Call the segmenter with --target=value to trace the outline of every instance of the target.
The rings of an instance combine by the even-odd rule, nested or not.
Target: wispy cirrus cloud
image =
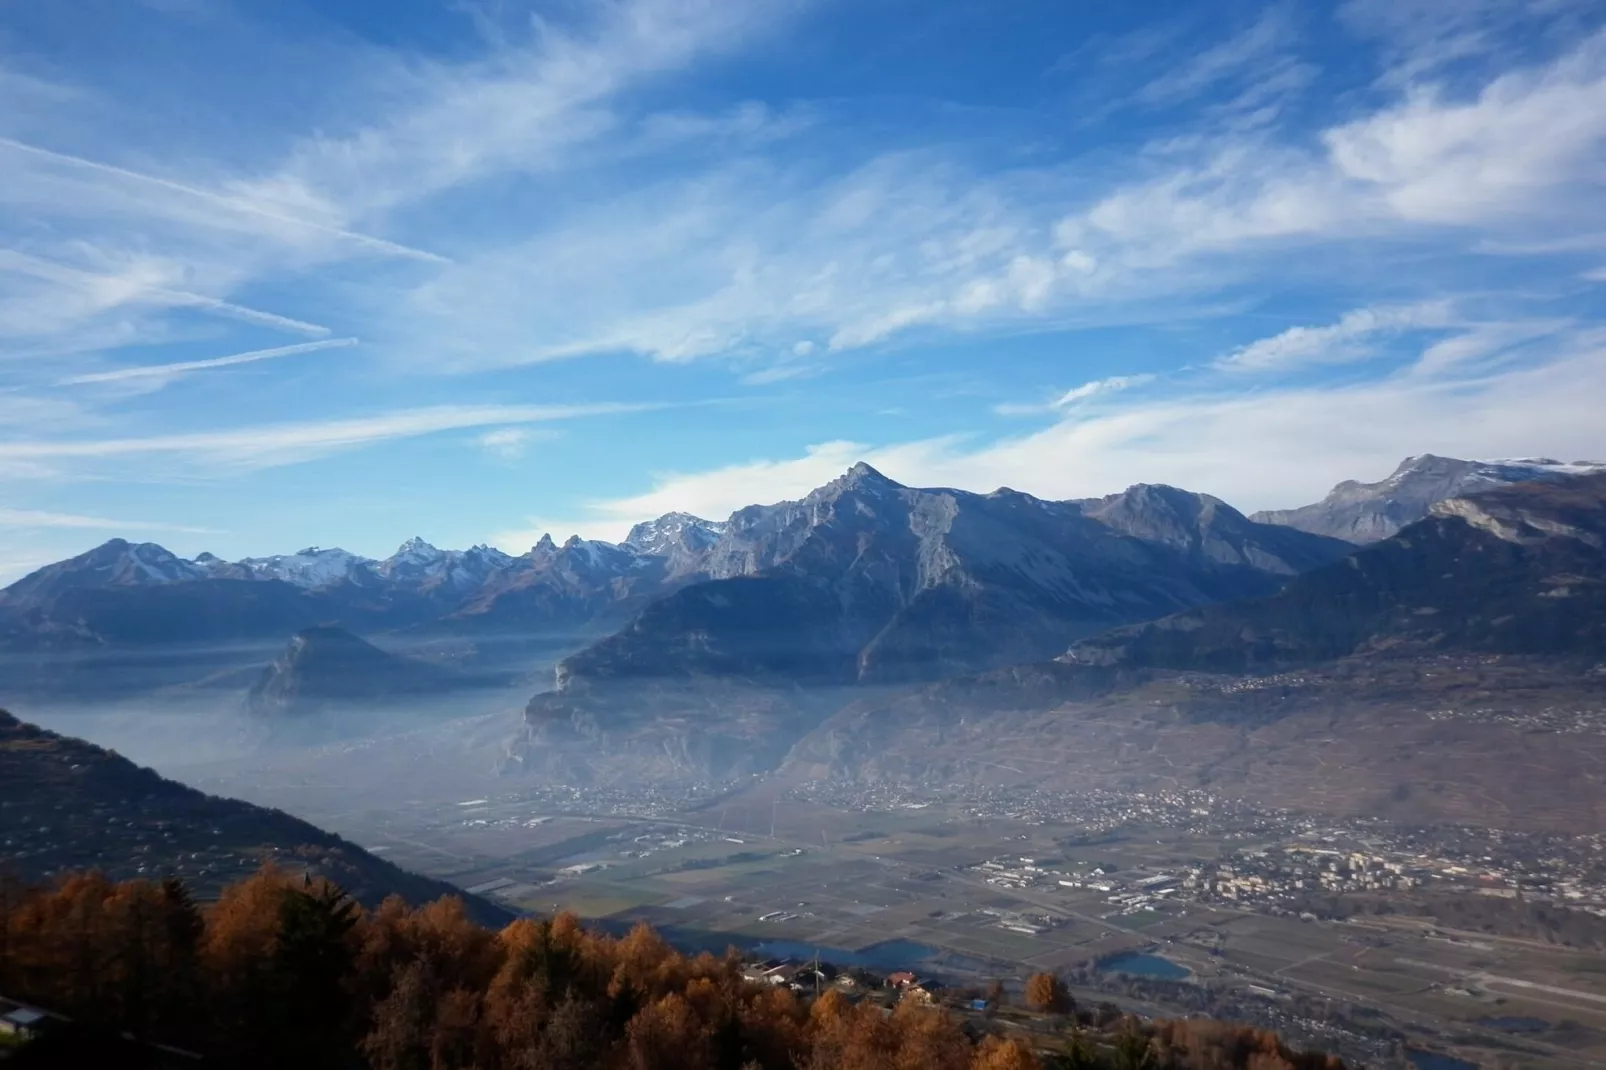
[[[219,534],[218,529],[174,524],[165,522],[116,519],[94,516],[33,510],[11,509],[0,509],[0,527],[18,529],[73,529],[172,532],[190,534]]]
[[[296,146],[282,169],[258,179],[241,181],[233,187],[248,204],[285,206],[285,211],[312,209],[329,219],[363,219],[497,173],[548,171],[563,164],[562,154],[604,138],[624,122],[614,99],[637,85],[734,46],[757,33],[769,32],[798,5],[781,0],[735,5],[712,0],[635,0],[591,7],[581,25],[567,27],[536,17],[520,39],[502,38],[499,47],[484,59],[456,65],[426,63],[386,74],[402,80],[408,100],[391,113],[347,133],[313,136]],[[699,122],[697,132],[768,126],[769,114],[756,105],[715,122]],[[692,123],[687,116],[671,113],[648,121],[649,134],[684,134]]]
[[[947,156],[926,152],[885,153],[823,182],[779,161],[753,161],[623,194],[518,242],[456,263],[413,291],[404,319],[438,358],[459,369],[631,351],[667,362],[788,349],[801,339],[840,355],[921,333],[1067,327],[1172,316],[1191,302],[1261,280],[1305,248],[1392,244],[1428,255],[1523,232],[1529,239],[1606,225],[1590,176],[1606,149],[1606,38],[1592,37],[1552,60],[1500,74],[1471,94],[1420,84],[1378,108],[1299,139],[1234,129],[1137,163],[1149,175],[1096,191],[1069,168],[1037,167],[979,173]],[[1412,279],[1381,276],[1380,286],[1406,288]],[[1319,267],[1306,259],[1297,268],[1308,276]]]
[[[17,108],[1,119],[0,288],[0,391],[42,381],[105,388],[42,392],[72,405],[63,426],[24,412],[0,448],[0,474],[89,478],[134,469],[238,475],[451,429],[449,448],[508,460],[537,437],[521,406],[450,405],[453,398],[588,396],[634,354],[653,388],[705,397],[713,380],[779,388],[762,449],[732,420],[730,452],[782,459],[665,475],[642,502],[590,490],[592,466],[617,481],[645,455],[672,467],[689,435],[656,425],[643,445],[578,445],[594,507],[543,505],[584,525],[615,524],[678,493],[716,504],[743,479],[813,480],[861,441],[925,477],[989,483],[1039,479],[1017,441],[1082,471],[1071,445],[1105,458],[1098,435],[1179,466],[1174,473],[1111,459],[1096,471],[1188,479],[1184,415],[1215,434],[1234,403],[1284,398],[1297,410],[1317,379],[1402,397],[1401,418],[1529,366],[1554,366],[1598,316],[1578,292],[1600,265],[1606,210],[1598,194],[1606,137],[1606,43],[1581,0],[1345,3],[1338,36],[1323,11],[1290,5],[1212,9],[1156,28],[1150,16],[1094,21],[1142,28],[1090,49],[1038,86],[1005,77],[971,85],[940,50],[879,55],[812,19],[830,7],[788,0],[585,0],[556,6],[470,5],[483,35],[411,41],[406,17],[363,41],[364,20],[241,23],[296,52],[296,91],[261,109],[203,43],[184,49],[219,101],[176,92],[133,92],[126,107],[90,51],[78,55],[85,93],[0,77]],[[316,421],[281,423],[296,365],[263,364],[252,380],[270,389],[225,397],[230,379],[208,379],[222,431],[198,431],[184,391],[132,393],[172,377],[293,355],[270,331],[330,347],[359,334],[372,360],[316,362],[331,375]],[[998,380],[966,401],[852,396],[879,360]],[[895,399],[909,442],[875,443],[886,422],[853,425]],[[799,58],[821,47],[854,51],[853,78]],[[1037,416],[1051,427],[1003,438],[995,413]],[[475,473],[559,480],[536,465],[475,464]],[[1301,435],[1250,404],[1245,426]],[[987,411],[1001,397],[1043,400]],[[1449,300],[1453,317],[1420,312]],[[804,379],[830,369],[830,389]]]
[[[1409,330],[1447,327],[1453,322],[1447,302],[1434,302],[1422,305],[1357,309],[1344,314],[1336,323],[1322,326],[1296,326],[1270,337],[1251,342],[1214,361],[1214,368],[1231,372],[1260,373],[1288,370],[1322,364],[1345,363],[1364,358],[1374,352],[1373,344],[1379,337]]]
[[[130,366],[99,372],[79,374],[59,380],[56,385],[61,386],[107,383],[120,383],[136,380],[154,380],[159,386],[193,372],[253,363],[326,350],[352,347],[358,345],[358,339],[349,337],[309,342],[250,351],[220,357],[153,365]]]
[[[178,214],[189,208],[201,207],[213,214],[212,222],[223,228],[252,230],[266,227],[279,234],[305,232],[346,242],[370,252],[438,263],[446,259],[435,253],[356,231],[305,212],[295,212],[285,199],[263,196],[263,190],[242,184],[234,191],[220,191],[0,136],[0,151],[41,160],[54,168],[83,171],[121,185],[154,190],[179,200],[173,207]]]
[[[765,488],[765,501],[800,497],[862,459],[909,486],[950,486],[984,493],[1004,484],[1050,500],[1097,496],[1139,482],[1161,482],[1219,496],[1244,511],[1303,504],[1344,479],[1386,474],[1405,456],[1427,452],[1466,457],[1547,455],[1575,459],[1604,459],[1597,398],[1606,395],[1606,333],[1578,331],[1545,361],[1470,378],[1423,377],[1279,388],[1247,394],[1205,388],[1067,415],[1050,426],[1028,434],[981,440],[974,436],[952,436],[879,444],[840,440],[814,445],[798,456],[752,460],[702,471],[658,474],[643,493],[591,502],[580,516],[557,526],[617,540],[631,524],[679,509],[717,520],[754,500],[754,487]]]
[[[486,454],[504,461],[515,461],[525,456],[531,444],[539,439],[552,437],[554,432],[523,427],[504,427],[485,432],[477,437],[476,443]]]
[[[1268,61],[1287,51],[1294,43],[1296,35],[1290,8],[1271,6],[1266,8],[1243,30],[1215,44],[1201,49],[1146,83],[1133,94],[1133,101],[1148,106],[1162,106],[1192,100],[1223,83],[1246,77],[1256,81],[1266,77]]]
[[[262,425],[233,429],[121,438],[0,441],[0,465],[9,461],[41,463],[68,460],[104,460],[164,455],[178,459],[184,466],[205,472],[248,472],[302,462],[381,442],[494,425],[517,425],[637,412],[652,406],[633,404],[599,403],[571,405],[447,405],[396,411],[368,417]]]
[[[1158,377],[1148,373],[1112,376],[1090,381],[1065,391],[1048,401],[1040,404],[1007,403],[994,406],[994,412],[1003,415],[1032,415],[1061,412],[1078,404],[1096,398],[1110,395],[1154,382]]]

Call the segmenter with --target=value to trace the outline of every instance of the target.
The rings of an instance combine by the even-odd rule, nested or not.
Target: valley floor
[[[1507,935],[1459,930],[1444,904],[1488,906],[1508,925],[1518,878],[1547,857],[1547,894],[1600,895],[1601,844],[1587,837],[1496,836],[1495,846],[1465,829],[1404,826],[1268,810],[1200,793],[1055,792],[958,788],[925,794],[758,776],[736,784],[659,788],[564,788],[490,774],[504,722],[484,717],[411,734],[172,772],[205,789],[284,808],[355,840],[389,860],[532,912],[566,908],[611,927],[646,920],[687,947],[743,947],[756,954],[834,959],[883,971],[905,968],[965,985],[1055,968],[1071,978],[1077,997],[1154,1013],[1203,1012],[1274,1027],[1290,1038],[1376,1065],[1397,1062],[1404,1047],[1454,1052],[1481,1066],[1595,1065],[1606,1060],[1606,976],[1598,953],[1547,943],[1579,934],[1513,930]],[[1389,903],[1392,914],[1357,908],[1349,921],[1333,917],[1333,903]],[[1341,869],[1325,869],[1320,851],[1345,860]],[[1307,908],[1323,911],[1324,920],[1300,920]]]

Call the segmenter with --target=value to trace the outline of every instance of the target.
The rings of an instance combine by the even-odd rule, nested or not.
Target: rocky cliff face
[[[1470,461],[1430,455],[1406,458],[1389,478],[1371,484],[1351,480],[1339,484],[1320,502],[1294,509],[1254,513],[1251,519],[1364,544],[1386,538],[1426,516],[1435,503],[1517,483],[1530,482],[1552,483],[1565,481],[1575,476],[1606,470],[1606,463],[1581,461],[1568,463],[1545,458],[1501,461]]]
[[[1369,650],[1406,648],[1585,657],[1606,655],[1606,472],[1557,484],[1525,483],[1435,505],[1432,516],[1340,562],[1295,578],[1279,592],[1263,599],[1205,607],[1077,642],[1065,657],[1073,663],[1223,671],[1260,671],[1314,663]]]
[[[549,759],[585,739],[593,748],[618,749],[652,738],[654,754],[770,754],[855,694],[1053,656],[1074,638],[1213,601],[1273,591],[1294,571],[1333,560],[1351,549],[1341,541],[1254,523],[1217,500],[1167,487],[1135,487],[1123,494],[1085,502],[1048,502],[1007,489],[985,495],[902,486],[863,464],[801,500],[743,510],[732,516],[708,550],[703,571],[716,578],[688,585],[650,604],[623,629],[561,662],[554,691],[531,700],[517,751],[526,762]]]
[[[1005,489],[984,496],[954,490],[905,488],[862,464],[800,501],[744,510],[731,518],[704,565],[714,580],[689,586],[650,605],[623,630],[565,661],[559,671],[559,690],[577,691],[623,680],[681,679],[722,676],[789,685],[822,686],[905,682],[1051,656],[1073,638],[1195,605],[1270,591],[1292,573],[1337,559],[1349,548],[1336,540],[1254,523],[1218,500],[1167,487],[1138,486],[1116,496],[1084,502],[1048,502]]]

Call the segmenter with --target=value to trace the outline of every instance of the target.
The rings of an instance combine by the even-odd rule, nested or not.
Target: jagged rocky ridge
[[[1074,663],[1235,672],[1274,671],[1360,653],[1403,648],[1588,657],[1606,656],[1606,472],[1557,483],[1518,484],[1432,505],[1429,517],[1337,563],[1296,577],[1280,591],[1262,599],[1206,607],[1117,630],[1077,643],[1064,657]]]
[[[1336,563],[1302,574],[1270,596],[1203,607],[1077,641],[1063,657],[861,698],[835,712],[795,744],[783,764],[788,775],[947,782],[978,780],[1147,791],[1192,786],[1281,806],[1387,815],[1413,821],[1470,821],[1571,832],[1592,831],[1606,818],[1606,785],[1597,774],[1606,751],[1606,543],[1605,473],[1553,484],[1529,483],[1436,503],[1429,517]],[[1555,783],[1571,785],[1565,799],[1555,796]]]
[[[1606,471],[1606,463],[1585,461],[1563,462],[1547,458],[1486,461],[1470,461],[1427,454],[1406,458],[1390,476],[1373,484],[1349,480],[1337,485],[1321,502],[1293,509],[1264,511],[1253,514],[1251,519],[1364,544],[1386,538],[1428,515],[1434,503],[1517,483],[1563,481],[1577,475]]]
[[[862,464],[799,501],[739,511],[726,522],[703,567],[718,578],[684,587],[650,604],[624,628],[560,663],[556,689],[532,699],[516,754],[525,763],[598,756],[621,748],[672,766],[678,761],[719,774],[774,759],[790,740],[859,688],[885,688],[1054,655],[1075,638],[1187,607],[1274,590],[1291,575],[1336,559],[1350,549],[1341,541],[1252,522],[1219,500],[1167,487],[1138,486],[1108,498],[1053,503],[1005,488],[990,494],[905,487]]]
[[[302,628],[333,624],[361,635],[454,636],[488,649],[496,637],[518,636],[524,643],[498,652],[506,665],[559,657],[624,627],[620,640],[575,665],[598,665],[598,675],[659,672],[687,655],[676,642],[702,643],[706,664],[687,660],[686,673],[778,674],[787,679],[908,680],[1051,651],[1075,635],[1209,601],[1270,589],[1284,577],[1346,550],[1336,541],[1251,522],[1219,501],[1164,487],[1137,487],[1108,499],[1052,503],[1004,489],[989,495],[901,487],[865,466],[798,502],[744,508],[722,523],[674,513],[636,527],[621,544],[572,538],[560,545],[548,536],[518,557],[485,547],[450,552],[413,538],[382,562],[327,548],[227,563],[207,553],[187,561],[156,545],[115,541],[38,571],[0,592],[0,653],[54,653],[68,659],[49,669],[29,658],[0,665],[0,686],[13,694],[53,695],[102,683],[117,689],[179,683],[203,674],[193,657],[166,668],[149,659],[138,675],[97,668],[126,648],[167,650],[233,643],[278,643]],[[790,619],[791,632],[743,623],[741,606],[764,621]],[[205,673],[229,667],[221,654],[206,662]]]

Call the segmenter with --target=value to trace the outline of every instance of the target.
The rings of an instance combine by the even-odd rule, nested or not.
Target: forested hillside
[[[588,1070],[599,1067],[638,1070],[889,1070],[1029,1070],[1038,1066],[1343,1070],[1335,1057],[1291,1052],[1272,1034],[1208,1021],[1142,1022],[1106,1008],[1083,1012],[1047,977],[1027,986],[1037,1031],[1015,1028],[1004,1038],[985,1014],[963,1021],[948,1011],[904,998],[889,1010],[890,994],[862,984],[852,994],[834,989],[820,996],[744,981],[737,957],[681,956],[646,926],[618,939],[585,931],[573,916],[518,920],[497,933],[472,923],[454,898],[412,909],[395,897],[368,913],[335,886],[268,869],[229,887],[216,904],[202,910],[178,881],[113,883],[95,874],[77,875],[46,889],[0,881],[0,991],[70,1017],[78,1028],[100,1025],[206,1054],[214,1065],[248,1068],[373,1068],[377,1070]]]

